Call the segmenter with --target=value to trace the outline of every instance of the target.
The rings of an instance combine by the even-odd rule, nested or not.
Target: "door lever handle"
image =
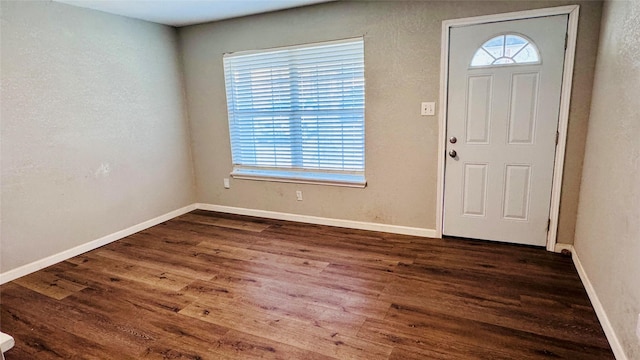
[[[455,158],[457,156],[457,152],[454,150],[450,150],[448,154],[449,154],[450,157]]]

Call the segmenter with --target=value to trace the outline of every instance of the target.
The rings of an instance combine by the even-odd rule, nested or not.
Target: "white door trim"
[[[554,251],[556,242],[564,161],[566,146],[567,132],[576,44],[579,9],[579,5],[565,6],[531,10],[483,16],[448,20],[442,22],[440,85],[439,108],[438,170],[437,185],[436,236],[441,238],[443,229],[444,181],[446,139],[448,79],[449,75],[448,65],[449,61],[449,34],[451,28],[456,27],[502,21],[515,20],[565,14],[569,16],[568,23],[567,48],[565,52],[558,127],[559,135],[555,156],[554,172],[552,186],[550,214],[550,227],[547,237],[547,251]]]

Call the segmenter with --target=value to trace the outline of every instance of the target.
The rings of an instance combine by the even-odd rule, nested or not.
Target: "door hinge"
[[[568,33],[566,33],[565,36],[565,42],[564,47],[565,51],[567,49],[568,41]]]
[[[548,219],[547,230],[548,233],[550,229],[551,219]]]
[[[556,132],[555,144],[558,145],[559,139],[559,131]]]

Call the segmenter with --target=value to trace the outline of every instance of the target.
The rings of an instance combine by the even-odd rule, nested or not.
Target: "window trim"
[[[362,170],[355,170],[314,169],[252,166],[232,163],[232,169],[230,176],[236,179],[293,183],[313,184],[359,188],[365,188],[367,184],[365,177],[366,161],[366,137],[363,132],[363,153]],[[235,57],[265,53],[276,51],[302,49],[317,46],[329,46],[350,43],[358,41],[363,43],[363,60],[362,64],[364,67],[364,36],[356,37],[278,47],[273,47],[224,53],[223,60]],[[227,122],[231,125],[228,108],[230,99],[227,95]],[[232,137],[230,132],[229,141],[233,159]],[[363,107],[362,112],[364,126],[365,109]],[[363,91],[367,91],[363,82]],[[227,71],[225,66],[225,81]],[[366,100],[366,93],[362,95]],[[229,85],[225,82],[225,88]]]
[[[280,182],[337,186],[357,188],[365,188],[367,184],[365,178],[364,173],[360,174],[352,173],[339,173],[326,170],[321,171],[288,169],[276,168],[257,168],[238,166],[234,166],[233,170],[229,175],[235,179]]]
[[[339,44],[348,43],[361,40],[364,44],[364,36],[360,36],[356,37],[346,38],[341,39],[322,41],[307,43],[296,44],[294,45],[278,46],[256,49],[248,50],[244,50],[232,52],[227,52],[223,54],[223,58],[231,58],[237,56],[242,56],[256,54],[273,51],[293,50],[297,49],[306,48],[312,46],[336,45]]]

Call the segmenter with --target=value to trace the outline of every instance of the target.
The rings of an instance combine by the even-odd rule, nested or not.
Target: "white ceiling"
[[[333,0],[51,0],[58,2],[124,16],[177,27],[249,15],[297,7],[324,2],[335,1]]]

